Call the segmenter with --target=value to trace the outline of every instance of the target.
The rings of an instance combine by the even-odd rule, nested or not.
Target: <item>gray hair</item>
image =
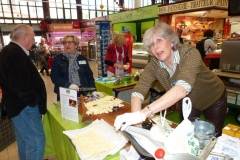
[[[150,45],[153,44],[153,35],[155,34],[161,37],[169,40],[173,45],[172,49],[175,51],[178,49],[179,42],[179,38],[175,31],[171,28],[171,26],[163,22],[160,22],[153,27],[148,29],[145,33],[143,39],[143,43],[146,50],[150,53]]]
[[[31,29],[33,32],[33,30],[30,26],[23,24],[18,24],[20,25],[16,25],[13,30],[10,34],[10,39],[13,40],[17,40],[23,36],[23,35],[27,35]]]

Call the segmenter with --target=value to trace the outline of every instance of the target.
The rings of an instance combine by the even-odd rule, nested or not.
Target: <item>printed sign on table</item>
[[[79,122],[78,113],[78,109],[77,96],[77,92],[78,91],[67,88],[60,87],[60,98],[61,108],[62,118],[70,120],[78,123]]]

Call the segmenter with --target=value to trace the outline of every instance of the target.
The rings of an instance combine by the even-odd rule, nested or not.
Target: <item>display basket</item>
[[[0,152],[6,148],[11,144],[14,142],[15,142],[15,138],[13,125],[12,122],[7,116],[3,118],[1,118],[1,109],[0,112]]]

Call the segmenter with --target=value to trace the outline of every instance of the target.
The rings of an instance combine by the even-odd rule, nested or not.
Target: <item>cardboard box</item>
[[[213,152],[218,153],[223,155],[227,155],[234,158],[234,160],[240,160],[240,140],[236,138],[234,138],[230,136],[225,135],[223,134],[222,136],[218,137],[218,140],[212,151]]]
[[[240,139],[240,130],[239,130],[235,133],[235,137],[239,139]]]
[[[222,133],[227,135],[230,136],[235,137],[235,133],[239,130],[240,130],[240,127],[235,125],[229,124],[223,128]]]

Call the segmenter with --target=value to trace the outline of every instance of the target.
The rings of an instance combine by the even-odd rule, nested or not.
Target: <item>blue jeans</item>
[[[12,118],[13,123],[14,127],[14,130],[17,142],[18,147],[18,151],[20,160],[42,160],[44,155],[45,143],[45,137],[42,124],[42,119],[41,114],[40,114],[38,109],[38,105],[34,106],[36,107],[32,107],[28,106],[21,111],[20,114]]]

